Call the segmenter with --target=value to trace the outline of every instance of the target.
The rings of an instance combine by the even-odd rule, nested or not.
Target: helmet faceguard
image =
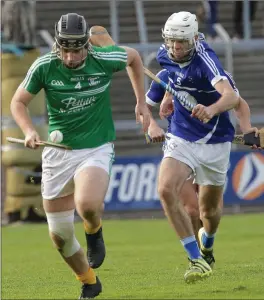
[[[76,68],[80,66],[87,57],[87,53],[89,34],[89,29],[85,20],[84,17],[74,13],[70,13],[66,15],[62,15],[58,23],[55,24],[55,51],[57,55],[63,62],[67,67],[72,68]],[[66,53],[70,52],[75,53],[75,59],[70,63],[65,59]]]
[[[162,37],[164,38],[164,42],[167,49],[169,57],[173,60],[178,63],[182,63],[187,62],[191,59],[195,50],[197,46],[198,30],[198,25],[197,20],[195,15],[188,12],[181,12],[172,14],[165,24],[164,29],[162,29]],[[176,44],[180,43],[181,46],[176,49]]]

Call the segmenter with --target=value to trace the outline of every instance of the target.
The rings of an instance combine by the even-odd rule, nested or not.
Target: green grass
[[[103,293],[97,299],[215,299],[263,299],[264,295],[264,215],[260,214],[248,215],[224,216],[217,237],[215,248],[216,262],[214,274],[205,281],[192,285],[187,285],[182,279],[187,266],[187,260],[183,249],[166,220],[132,220],[104,221],[104,232],[107,249],[107,257],[103,265],[97,272],[103,284]],[[49,240],[47,225],[29,225],[18,227],[7,227],[2,229],[2,299],[78,299],[80,291],[80,285],[54,248]],[[85,246],[82,224],[78,223],[76,227],[76,234],[80,242]]]

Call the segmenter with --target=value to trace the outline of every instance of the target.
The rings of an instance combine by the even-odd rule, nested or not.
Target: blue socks
[[[204,248],[209,249],[211,249],[213,246],[215,235],[216,234],[208,234],[204,231],[202,235],[202,243],[204,247]]]
[[[201,256],[198,245],[196,239],[194,235],[185,238],[180,240],[185,249],[187,253],[189,258],[192,259],[196,259],[201,258]]]

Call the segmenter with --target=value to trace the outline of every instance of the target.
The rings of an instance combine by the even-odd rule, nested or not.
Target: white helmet
[[[175,13],[171,15],[168,19],[165,24],[164,29],[162,29],[162,36],[165,40],[165,43],[168,48],[171,54],[172,48],[172,44],[167,43],[170,41],[177,40],[185,40],[189,42],[190,49],[186,49],[189,55],[195,47],[196,43],[195,38],[198,34],[198,24],[197,20],[196,15],[189,12],[182,11],[182,12]]]

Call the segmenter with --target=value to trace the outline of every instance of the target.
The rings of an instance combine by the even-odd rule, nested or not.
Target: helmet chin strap
[[[63,56],[61,55],[61,51],[65,50],[62,48],[64,47],[58,46],[56,43],[55,48],[56,46],[55,51],[56,53],[58,58],[61,60],[64,66],[70,69],[76,69],[83,65],[84,62],[88,55],[88,51],[86,55],[83,55],[82,59],[78,60],[80,61],[75,61],[75,62],[74,66],[71,66],[65,63],[64,59],[63,61]]]
[[[170,49],[169,47],[168,52],[170,59],[171,59],[177,63],[183,63],[187,62],[191,60],[195,51],[198,51],[198,45],[199,41],[194,39],[193,37],[192,43],[193,41],[193,44],[191,48],[187,50],[184,50],[184,55],[186,52],[186,54],[183,58],[179,60],[175,59],[173,55],[173,51],[171,47]]]
[[[177,63],[185,63],[191,60],[194,52],[194,49],[192,49],[184,52],[189,52],[189,54],[188,54],[182,58],[183,59],[178,60],[174,57],[172,51],[171,53],[169,49],[169,53],[168,51],[170,59]]]
[[[80,67],[84,64],[84,62],[87,57],[87,54],[86,56],[82,58],[82,59],[78,61],[74,61],[74,64],[72,66],[65,63],[66,62],[62,59],[63,64],[68,68],[71,69],[76,69]]]
[[[70,69],[74,69],[73,70],[78,68],[82,66],[84,62],[84,60],[81,61],[76,64],[77,65],[71,66],[67,64],[63,61],[62,61],[65,66],[66,67]]]

